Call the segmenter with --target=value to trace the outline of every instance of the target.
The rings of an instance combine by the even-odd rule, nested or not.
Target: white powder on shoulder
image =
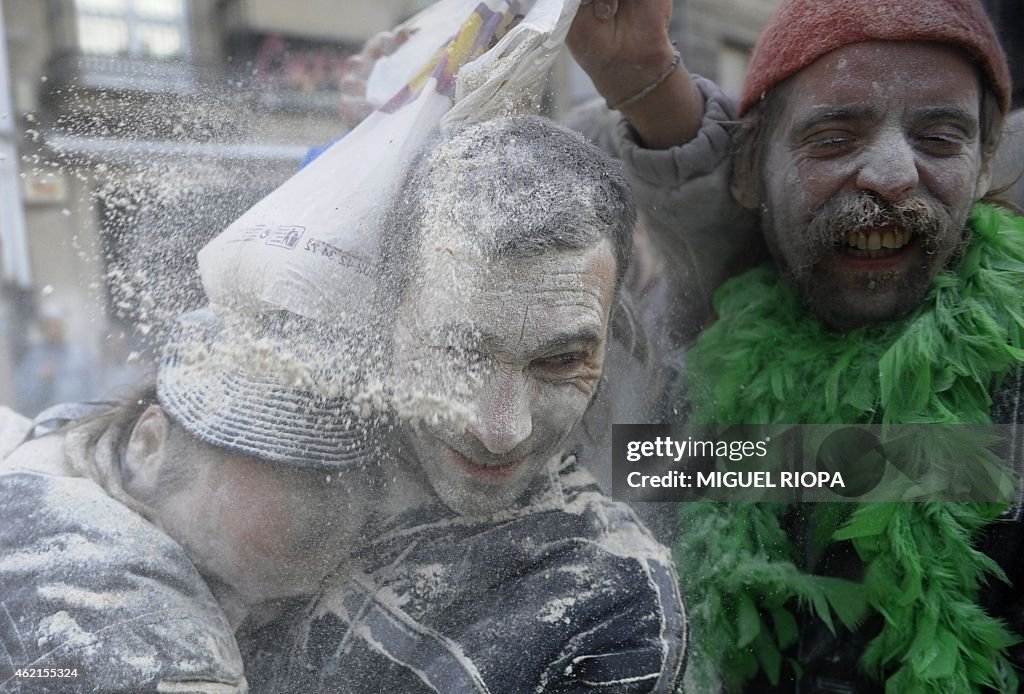
[[[42,620],[37,629],[37,644],[40,648],[47,647],[54,649],[62,646],[77,649],[83,648],[91,650],[97,639],[90,633],[83,630],[67,611],[59,611]]]

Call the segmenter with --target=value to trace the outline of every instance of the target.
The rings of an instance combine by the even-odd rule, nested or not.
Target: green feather
[[[989,579],[1006,580],[995,563],[971,545],[979,530],[1003,511],[1002,505],[973,503],[822,504],[803,514],[816,557],[832,542],[851,542],[865,566],[861,582],[814,575],[798,567],[796,550],[780,522],[790,509],[778,504],[727,504],[706,502],[679,504],[680,539],[674,551],[695,634],[687,679],[698,691],[735,690],[760,671],[777,683],[784,659],[799,676],[799,668],[782,654],[797,638],[796,610],[809,611],[834,630],[833,618],[853,629],[869,610],[882,617],[883,626],[862,654],[860,666],[884,684],[886,692],[978,691],[985,687],[1015,692],[1019,683],[1005,653],[1018,640],[976,603],[980,588]],[[795,289],[767,266],[726,282],[716,295],[717,322],[703,333],[687,356],[686,377],[696,420],[704,423],[907,424],[989,423],[992,390],[1024,362],[1024,220],[994,206],[977,204],[971,214],[972,239],[955,269],[936,277],[923,303],[906,318],[842,333],[832,333],[808,315]],[[938,468],[955,486],[964,472],[964,451],[974,451],[975,469],[987,470],[995,489],[1005,483],[995,456],[976,453],[986,442],[961,426],[901,437],[894,450],[910,466]]]

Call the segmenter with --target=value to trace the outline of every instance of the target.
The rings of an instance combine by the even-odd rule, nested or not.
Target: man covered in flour
[[[267,621],[279,612],[283,599],[315,595],[326,574],[344,570],[365,525],[372,523],[376,483],[368,425],[351,415],[351,401],[325,396],[340,338],[293,315],[243,316],[206,309],[179,316],[169,338],[155,383],[122,403],[67,404],[45,410],[34,424],[6,409],[0,412],[0,692],[185,692],[204,694],[249,691],[235,633],[241,623]]]
[[[378,349],[331,327],[282,312],[254,316],[220,307],[181,315],[168,341],[155,388],[119,407],[61,408],[39,419],[71,423],[49,434],[42,429],[4,457],[0,478],[0,539],[9,551],[0,562],[0,636],[6,655],[3,688],[34,692],[60,678],[62,687],[110,691],[368,691],[672,691],[680,677],[686,648],[686,622],[668,550],[654,540],[629,508],[608,499],[563,445],[600,388],[604,357],[630,252],[633,204],[615,163],[577,135],[537,117],[487,121],[449,135],[424,154],[383,224],[381,315],[391,316],[388,403],[363,420],[355,416],[344,378]],[[6,430],[24,438],[30,423],[11,416]]]
[[[245,654],[253,690],[377,692],[673,691],[680,676],[686,644],[686,624],[668,551],[655,542],[630,509],[605,497],[563,443],[591,404],[601,382],[607,344],[630,251],[634,212],[626,184],[612,161],[576,134],[537,117],[507,117],[471,125],[441,138],[417,161],[382,230],[385,312],[395,316],[390,360],[397,423],[387,468],[393,470],[391,508],[359,552],[351,573],[328,585],[317,601],[295,603],[289,613],[240,637],[255,648]]]
[[[763,241],[774,262],[732,279],[716,293],[715,324],[703,331],[687,355],[685,379],[696,418],[713,422],[832,423],[914,423],[1005,422],[1016,426],[1005,453],[1020,467],[1024,346],[1024,219],[989,198],[990,169],[1010,97],[1006,61],[983,9],[973,0],[783,0],[755,46],[738,106],[710,81],[688,75],[666,34],[672,3],[596,0],[582,8],[568,42],[612,110],[599,107],[577,123],[624,160],[640,204],[656,221],[654,238],[696,278],[704,299],[733,271],[732,260],[756,261]],[[708,606],[696,627],[694,664],[710,666],[698,682],[750,683],[750,691],[943,691],[1016,690],[1024,663],[1019,643],[1024,631],[1024,536],[1019,505],[921,503],[843,508],[838,515],[809,509],[684,505],[678,554],[696,559],[680,569],[688,604]],[[808,601],[812,587],[822,602]]]

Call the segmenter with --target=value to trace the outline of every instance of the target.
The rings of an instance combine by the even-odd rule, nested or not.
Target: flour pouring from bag
[[[419,150],[439,129],[500,114],[536,110],[540,89],[575,15],[579,0],[441,0],[402,26],[413,36],[388,62],[387,73],[374,74],[370,92],[393,91],[388,100],[352,131],[235,221],[198,254],[200,275],[210,303],[250,313],[284,310],[358,332],[371,331],[380,318],[372,300],[383,279],[378,270],[378,222]]]

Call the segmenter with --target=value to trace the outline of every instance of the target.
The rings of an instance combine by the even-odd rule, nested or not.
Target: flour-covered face
[[[588,407],[601,376],[616,267],[611,244],[606,240],[582,250],[553,250],[536,257],[485,259],[473,248],[427,242],[422,245],[420,267],[399,308],[395,336],[395,371],[410,405],[406,414],[405,437],[435,492],[451,509],[464,514],[492,513],[513,503],[556,453]]]
[[[265,601],[312,594],[326,575],[349,560],[369,502],[367,477],[359,470],[334,473],[303,469],[266,461],[203,444],[176,427],[163,454],[167,465],[184,467],[190,471],[187,485],[173,492],[154,484],[150,504],[156,512],[158,522],[184,547],[205,578],[230,588],[245,605],[253,606]]]
[[[935,276],[947,265],[964,239],[965,224],[972,202],[981,196],[984,181],[980,140],[980,85],[974,66],[955,49],[930,43],[879,41],[849,45],[823,56],[795,76],[769,145],[763,175],[766,196],[763,212],[766,239],[783,270],[797,282],[812,312],[829,325],[842,329],[894,319],[918,306]]]

